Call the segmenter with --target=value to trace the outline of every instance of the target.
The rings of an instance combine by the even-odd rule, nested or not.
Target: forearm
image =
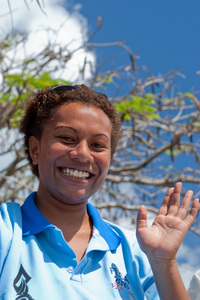
[[[152,268],[153,272],[155,281],[158,291],[161,300],[190,300],[190,298],[188,294],[184,285],[177,266],[176,260],[174,260],[170,262],[150,261]]]

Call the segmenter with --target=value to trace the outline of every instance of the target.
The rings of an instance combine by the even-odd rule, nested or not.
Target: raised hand
[[[171,260],[176,258],[176,254],[189,228],[195,219],[198,211],[198,206],[199,200],[195,199],[192,204],[190,211],[188,212],[193,193],[190,189],[185,195],[180,206],[180,196],[182,184],[179,181],[174,188],[170,188],[165,196],[161,207],[151,227],[147,227],[147,212],[145,207],[141,206],[138,213],[137,222],[137,236],[141,249],[146,253],[151,263],[151,260]]]

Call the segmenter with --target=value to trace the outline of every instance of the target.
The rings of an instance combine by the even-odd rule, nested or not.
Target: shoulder
[[[88,208],[89,214],[92,218],[94,227],[98,230],[100,234],[105,240],[109,246],[110,250],[114,250],[118,249],[117,252],[122,254],[121,255],[126,258],[128,257],[134,261],[136,260],[138,265],[142,263],[147,263],[148,265],[147,259],[145,255],[140,248],[136,237],[136,232],[137,231],[128,229],[120,225],[118,225],[101,218],[96,208],[90,204],[88,204]],[[115,244],[113,241],[114,239],[116,242]]]
[[[22,224],[22,217],[20,204],[7,202],[0,205],[0,244],[1,246],[6,243],[7,244],[11,240],[13,235],[16,230],[20,230],[21,232]]]
[[[115,224],[105,220],[105,221],[109,227],[110,226],[113,231],[114,231],[120,236],[121,240],[121,245],[123,249],[123,252],[125,249],[127,253],[128,248],[134,258],[138,260],[142,259],[142,260],[146,261],[146,257],[144,253],[142,251],[139,245],[138,241],[136,237],[136,230],[131,230],[120,225]]]
[[[136,230],[131,230],[119,225],[117,225],[107,221],[105,221],[121,238],[121,243],[122,251],[126,254],[124,255],[130,258],[130,257],[135,261],[136,265],[139,267],[150,269],[150,265],[146,255],[145,254],[141,249],[139,245],[138,241],[136,237]]]
[[[4,262],[4,261],[7,256],[9,252],[9,250],[15,239],[19,237],[22,237],[22,221],[21,208],[19,204],[15,203],[9,203],[11,202],[7,203],[3,203],[0,207],[0,254],[1,252],[0,261],[0,272],[1,272]],[[19,243],[16,244],[19,246]]]
[[[3,223],[11,223],[22,220],[21,219],[21,208],[19,204],[10,202],[7,202],[0,205],[0,222]]]
[[[115,231],[122,239],[122,240],[126,240],[129,243],[133,245],[133,244],[137,242],[136,238],[136,234],[135,230],[131,230],[127,228],[120,225],[115,224],[106,220],[104,220],[107,224],[107,225],[111,227],[111,229]]]

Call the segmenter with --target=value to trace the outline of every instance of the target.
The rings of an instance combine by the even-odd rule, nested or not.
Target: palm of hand
[[[176,254],[184,238],[184,237],[195,218],[198,210],[198,201],[196,198],[193,204],[189,214],[187,216],[188,209],[191,201],[192,195],[192,191],[188,191],[179,207],[180,201],[181,183],[177,183],[174,188],[169,189],[165,197],[161,207],[151,227],[147,227],[147,215],[145,207],[141,207],[138,214],[137,225],[137,237],[141,248],[146,254],[149,257],[161,259],[172,259],[176,257]]]

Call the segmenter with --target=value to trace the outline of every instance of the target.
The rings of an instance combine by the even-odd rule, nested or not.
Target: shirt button
[[[74,267],[72,266],[71,266],[67,268],[67,270],[70,274],[71,273],[74,271]]]

